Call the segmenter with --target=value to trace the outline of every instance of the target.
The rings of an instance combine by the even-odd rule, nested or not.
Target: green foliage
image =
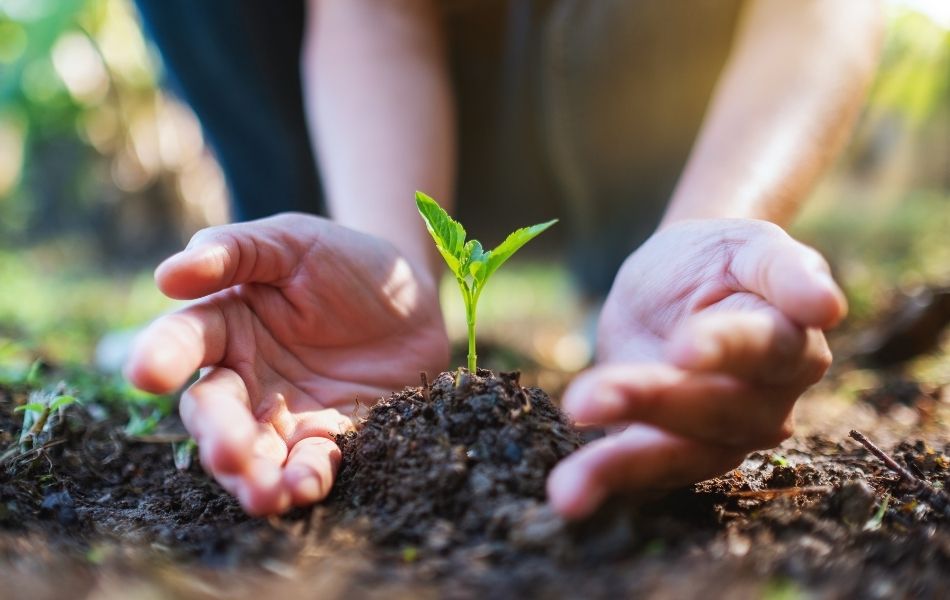
[[[783,456],[779,454],[773,454],[770,459],[770,463],[775,466],[784,467],[790,466],[788,460]]]
[[[418,547],[412,546],[407,546],[402,549],[402,558],[403,562],[408,564],[414,562],[418,559],[419,555]]]
[[[129,404],[127,408],[129,413],[129,420],[124,429],[125,435],[129,437],[137,437],[149,435],[155,432],[157,425],[163,416],[162,411],[154,407],[143,410],[134,404]]]
[[[879,530],[883,522],[890,500],[890,494],[887,492],[875,513],[867,522],[864,526],[864,531],[874,531]]]
[[[62,395],[53,399],[53,401],[48,405],[51,411],[57,410],[78,402],[78,399],[72,396],[66,395]]]
[[[14,413],[23,413],[23,421],[18,441],[23,450],[33,446],[36,439],[42,434],[47,433],[53,422],[49,417],[61,414],[62,410],[71,405],[80,402],[75,396],[61,394],[54,392],[40,390],[31,392],[29,402],[15,408]],[[63,383],[55,385],[57,389],[62,389]]]
[[[55,397],[47,403],[35,401],[29,402],[14,409],[14,412],[22,412],[29,411],[41,414],[45,412],[51,412],[78,402],[77,398],[67,395],[61,395]]]
[[[486,251],[478,240],[465,241],[466,233],[462,225],[450,217],[432,198],[421,192],[416,192],[417,207],[437,248],[456,278],[465,304],[469,343],[468,366],[470,372],[476,372],[475,332],[477,303],[481,293],[490,276],[526,243],[556,223],[556,219],[514,231],[494,249]]]
[[[890,18],[878,73],[868,101],[870,112],[883,111],[903,116],[914,127],[923,127],[938,112],[946,109],[950,100],[950,31],[922,14],[911,9],[905,8],[893,12]]]
[[[185,441],[172,444],[172,448],[174,463],[176,467],[180,472],[189,469],[197,449],[197,444],[194,438],[189,438]]]

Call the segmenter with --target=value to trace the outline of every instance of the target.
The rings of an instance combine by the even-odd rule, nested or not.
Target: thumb
[[[746,243],[739,246],[731,263],[729,270],[743,288],[762,297],[799,325],[826,329],[837,324],[847,314],[847,303],[843,293],[831,276],[828,264],[817,251],[795,240],[778,227],[774,226],[764,227]]]
[[[190,299],[199,298],[242,283],[256,283],[275,284],[291,276],[300,261],[324,232],[326,222],[315,217],[290,214],[283,214],[256,221],[206,228],[195,234],[185,249],[167,259],[157,267],[155,274],[156,282],[164,294],[176,299]]]

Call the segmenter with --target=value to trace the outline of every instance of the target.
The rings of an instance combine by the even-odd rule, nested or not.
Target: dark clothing
[[[325,214],[322,191],[306,126],[299,73],[299,58],[304,22],[304,3],[299,1],[227,0],[143,0],[137,2],[147,31],[160,48],[171,86],[190,104],[200,120],[228,180],[235,220],[252,220],[288,210]]]
[[[563,224],[539,240],[544,244],[566,236],[574,273],[588,293],[605,295],[621,262],[653,231],[685,162],[731,44],[741,0],[446,0],[445,19],[457,103],[460,150],[458,197],[460,219],[476,232],[498,223],[507,229],[560,216]],[[147,28],[159,45],[173,81],[199,116],[228,178],[237,219],[245,220],[289,210],[324,213],[322,194],[303,112],[299,68],[305,5],[300,0],[137,0]]]

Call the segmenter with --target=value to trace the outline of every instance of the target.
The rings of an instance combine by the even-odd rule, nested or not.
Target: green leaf
[[[487,262],[487,268],[482,280],[485,280],[517,251],[529,241],[556,223],[559,220],[555,219],[547,222],[519,229],[510,234],[505,240],[490,252],[490,256]]]
[[[30,387],[40,387],[42,384],[42,375],[43,361],[38,359],[32,363],[29,370],[25,376],[24,382]]]
[[[41,414],[47,409],[46,405],[40,402],[29,402],[29,403],[19,406],[14,409],[14,412],[20,412],[29,411]]]
[[[450,217],[432,198],[421,192],[417,191],[415,196],[417,207],[426,225],[427,229],[434,240],[439,251],[454,274],[458,277],[464,276],[461,269],[462,253],[464,248],[466,233],[462,225]]]
[[[184,471],[189,468],[197,448],[197,443],[192,437],[181,443],[173,443],[172,446],[174,461],[177,470]]]
[[[882,501],[874,515],[865,523],[863,529],[866,531],[874,531],[880,529],[887,510],[890,499],[890,494],[886,493]]]
[[[148,435],[154,432],[161,418],[160,412],[154,409],[145,417],[138,408],[130,404],[127,408],[129,415],[129,420],[124,429],[125,435],[129,437],[136,437]]]
[[[49,406],[51,411],[73,404],[78,402],[78,399],[72,396],[66,395],[61,395],[56,398],[51,402]]]
[[[465,244],[464,252],[465,260],[462,269],[463,274],[469,274],[477,282],[481,284],[484,280],[483,276],[486,271],[487,263],[491,256],[491,252],[485,252],[480,242],[476,240],[471,240]]]
[[[771,464],[775,466],[785,467],[789,466],[789,461],[783,456],[779,454],[773,454],[770,460]]]

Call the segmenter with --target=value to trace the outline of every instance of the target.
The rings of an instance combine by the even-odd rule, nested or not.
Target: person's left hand
[[[624,262],[604,306],[598,329],[598,364],[578,377],[564,394],[563,407],[581,423],[627,426],[620,431],[585,446],[562,461],[548,477],[548,494],[553,507],[566,518],[579,518],[590,514],[612,491],[645,492],[663,491],[720,474],[738,466],[749,451],[773,447],[791,435],[793,404],[806,389],[820,379],[832,361],[822,330],[838,323],[846,313],[845,297],[831,278],[826,261],[815,251],[795,241],[777,226],[764,221],[731,219],[681,222],[658,232]]]

